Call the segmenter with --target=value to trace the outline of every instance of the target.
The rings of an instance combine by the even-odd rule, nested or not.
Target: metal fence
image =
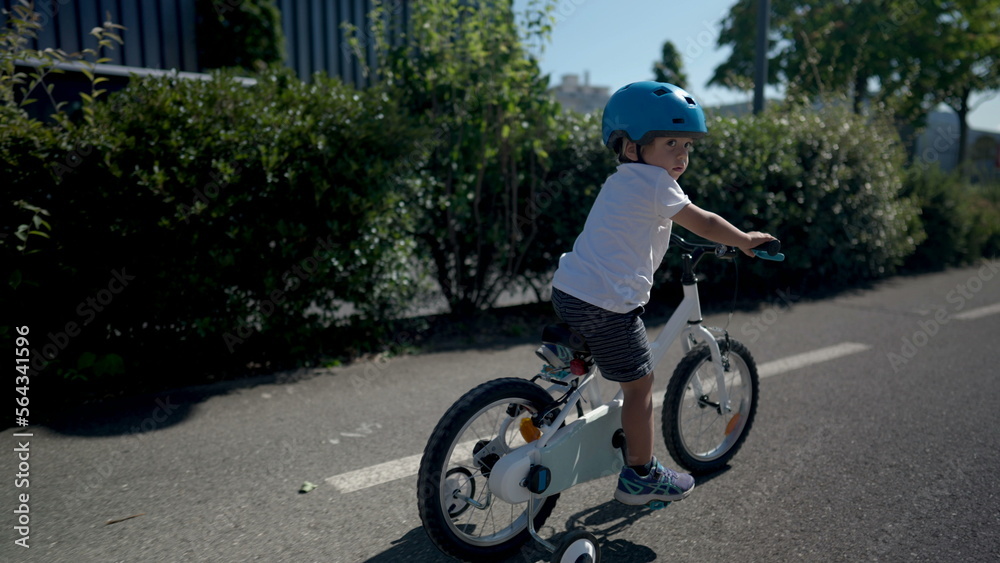
[[[374,65],[375,58],[373,37],[366,19],[373,6],[371,0],[279,0],[278,5],[282,15],[283,28],[286,40],[286,63],[295,70],[299,77],[305,79],[314,72],[325,71],[332,76],[339,76],[346,81],[361,86],[366,84],[361,67],[348,46],[347,37],[342,27],[343,22],[350,23],[358,28],[358,37],[364,49],[368,65]],[[409,20],[409,2],[405,0],[389,0],[384,2],[397,25]]]
[[[194,72],[200,71],[197,54],[195,0],[35,0],[35,11],[40,14],[42,27],[31,47],[40,48],[54,47],[71,53],[98,46],[90,31],[107,20],[127,27],[121,34],[124,44],[101,54],[111,58],[111,64],[135,67],[162,69],[175,69]],[[19,0],[0,0],[4,9],[9,11]]]
[[[103,54],[111,58],[110,64],[134,67],[200,72],[204,70],[198,60],[196,0],[35,0],[35,9],[42,17],[42,29],[31,47],[38,48],[54,47],[72,53],[96,46],[96,40],[88,33],[107,19],[127,28],[121,33],[124,44]],[[308,79],[313,73],[322,71],[359,86],[366,85],[362,70],[350,50],[342,23],[347,22],[357,26],[368,64],[374,64],[374,46],[366,17],[372,8],[372,0],[275,0],[281,13],[286,45],[286,63],[303,79]],[[409,19],[409,0],[387,0],[388,7],[395,21],[403,22]],[[19,0],[0,0],[0,6],[9,11]],[[243,0],[225,0],[234,6]]]

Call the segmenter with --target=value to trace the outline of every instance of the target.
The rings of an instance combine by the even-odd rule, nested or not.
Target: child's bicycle
[[[533,379],[505,378],[485,382],[462,396],[442,417],[427,443],[418,472],[418,506],[421,520],[432,542],[446,554],[468,561],[496,560],[512,556],[532,537],[553,554],[553,562],[580,562],[601,560],[596,537],[582,529],[569,532],[558,547],[540,537],[536,531],[551,513],[560,493],[575,485],[608,475],[617,475],[627,459],[620,419],[623,392],[602,405],[597,387],[599,378],[586,342],[564,323],[545,327],[538,355],[547,363]],[[667,448],[676,462],[696,475],[722,468],[739,450],[753,424],[758,394],[758,375],[755,363],[747,348],[724,331],[703,327],[695,268],[702,257],[709,254],[728,260],[736,256],[739,249],[718,245],[691,244],[673,234],[670,245],[682,249],[684,298],[651,346],[654,366],[658,365],[673,342],[681,335],[685,354],[668,383],[661,419]],[[754,252],[764,259],[783,260],[777,240]],[[649,508],[662,509],[667,503],[652,501]],[[545,380],[547,388],[534,383]]]

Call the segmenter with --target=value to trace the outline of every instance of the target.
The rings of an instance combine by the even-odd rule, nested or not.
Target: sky
[[[652,65],[660,59],[663,42],[670,40],[680,52],[689,83],[682,86],[705,106],[744,102],[752,104],[752,92],[739,92],[706,85],[716,67],[729,57],[729,48],[719,50],[716,45],[722,20],[736,0],[557,0],[555,13],[556,21],[549,41],[538,55],[542,71],[551,75],[552,86],[559,83],[563,74],[578,74],[582,83],[585,72],[589,72],[590,85],[609,87],[611,91],[631,82],[652,79]],[[973,96],[971,100],[974,110],[967,118],[972,129],[1000,132],[1000,92],[986,95]],[[780,93],[769,86],[767,97],[780,97]],[[515,5],[522,8],[529,0],[516,0]]]

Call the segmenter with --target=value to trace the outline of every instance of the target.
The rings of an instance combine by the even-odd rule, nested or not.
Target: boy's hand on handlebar
[[[747,242],[738,246],[741,251],[748,256],[755,257],[753,249],[766,243],[773,240],[777,240],[776,237],[766,233],[756,232],[748,232],[747,235],[749,237]]]

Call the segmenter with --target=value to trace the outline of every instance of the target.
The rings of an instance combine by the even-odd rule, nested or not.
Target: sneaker
[[[644,505],[656,502],[668,503],[686,498],[695,487],[695,482],[691,475],[677,472],[661,465],[654,456],[649,465],[650,470],[648,475],[644,477],[640,476],[629,466],[625,466],[621,471],[614,497],[618,501],[628,505]]]

